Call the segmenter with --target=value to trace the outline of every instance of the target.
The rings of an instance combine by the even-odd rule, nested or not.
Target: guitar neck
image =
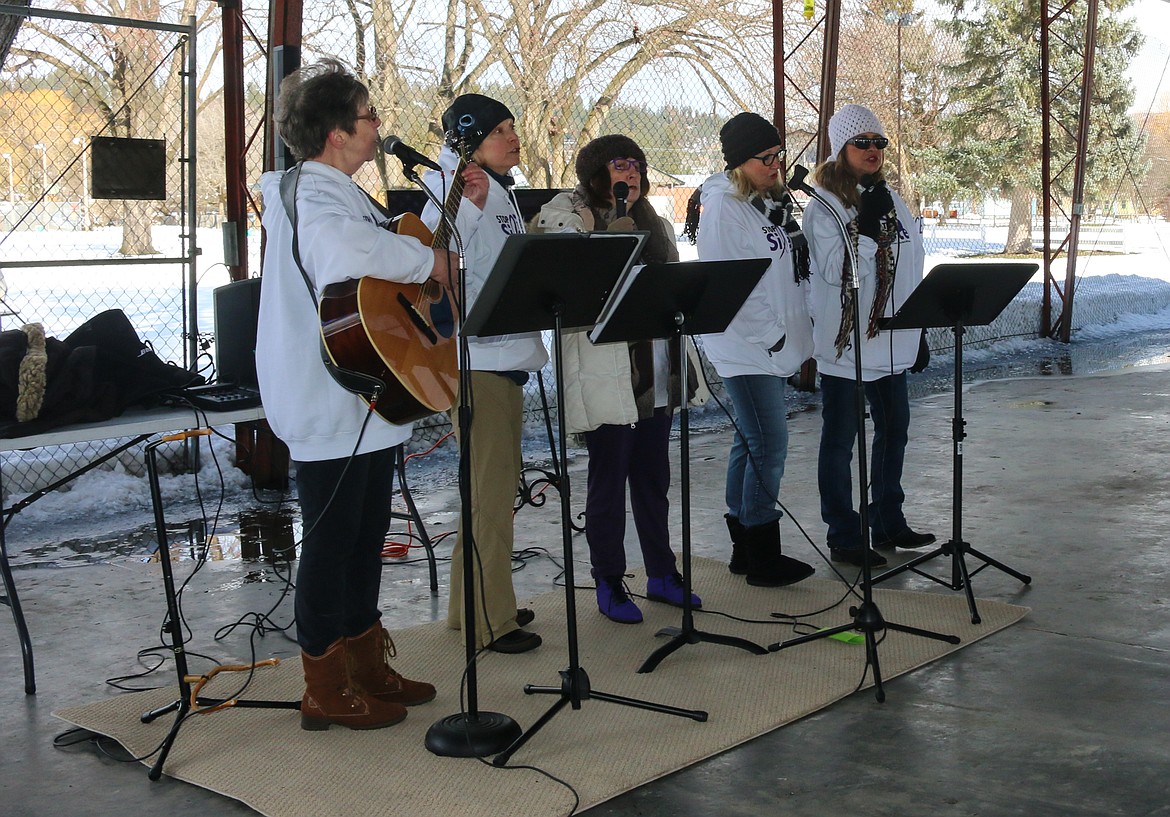
[[[436,249],[448,249],[451,236],[449,224],[454,221],[462,199],[465,182],[463,172],[468,162],[466,157],[461,157],[452,179],[450,188],[444,203],[443,215],[435,229],[431,246]]]

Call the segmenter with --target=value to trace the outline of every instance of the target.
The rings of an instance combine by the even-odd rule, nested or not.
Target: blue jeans
[[[296,477],[304,534],[298,565],[294,602],[298,643],[305,652],[318,657],[338,638],[358,636],[380,619],[378,604],[382,568],[381,555],[385,535],[390,523],[393,485],[393,448],[347,458],[296,463]]]
[[[726,502],[731,516],[736,517],[745,528],[772,523],[783,515],[777,506],[780,484],[784,471],[788,445],[788,434],[785,401],[785,379],[770,375],[743,375],[724,378],[724,385],[735,409],[737,431],[730,451],[726,482]]]
[[[862,544],[860,516],[854,509],[851,465],[858,428],[855,380],[821,375],[823,425],[819,451],[818,476],[822,519],[828,526],[827,542],[831,549],[859,549]],[[875,542],[889,539],[907,528],[902,508],[905,497],[901,484],[905,450],[908,441],[909,405],[905,373],[881,378],[863,385],[873,425],[872,455],[868,463],[871,501],[868,507],[868,522]]]

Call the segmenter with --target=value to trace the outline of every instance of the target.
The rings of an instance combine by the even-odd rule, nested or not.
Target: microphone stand
[[[852,630],[863,632],[865,638],[867,662],[872,667],[877,702],[883,702],[885,697],[877,647],[877,634],[888,629],[956,644],[960,642],[959,637],[888,622],[884,619],[872,596],[872,573],[868,515],[868,470],[865,425],[866,409],[865,386],[862,378],[860,289],[856,253],[845,222],[834,206],[824,197],[803,181],[809,171],[798,164],[788,188],[801,190],[825,207],[833,217],[842,235],[844,246],[850,261],[850,272],[846,284],[852,290],[854,363],[859,485],[859,511],[862,545],[862,603],[848,609],[853,622],[769,645],[768,649],[772,652]]]
[[[465,248],[453,217],[448,217],[443,204],[423,182],[413,161],[402,160],[404,176],[417,185],[439,212],[454,240],[459,261],[458,294],[459,329],[458,344],[459,368],[459,407],[457,419],[460,435],[459,482],[460,506],[464,537],[462,556],[464,632],[465,639],[467,704],[460,712],[443,717],[429,727],[425,739],[425,747],[435,755],[451,757],[481,757],[498,753],[509,746],[522,733],[519,725],[507,715],[478,709],[476,614],[474,594],[474,540],[472,520],[471,474],[471,393],[469,344],[461,328],[466,320],[466,267]]]

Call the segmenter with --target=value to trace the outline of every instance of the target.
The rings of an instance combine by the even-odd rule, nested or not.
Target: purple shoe
[[[654,601],[662,602],[679,607],[683,606],[685,588],[684,587],[682,578],[677,572],[663,577],[648,577],[646,597]],[[691,608],[699,609],[702,605],[701,599],[695,594],[691,593]]]
[[[611,620],[619,623],[632,624],[642,622],[643,616],[640,610],[627,594],[621,576],[605,577],[597,580],[596,591],[598,606],[601,613]]]

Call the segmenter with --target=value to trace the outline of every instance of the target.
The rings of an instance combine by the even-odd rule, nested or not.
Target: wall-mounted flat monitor
[[[164,139],[151,139],[108,137],[92,137],[91,142],[91,199],[162,200],[166,198],[166,147]]]

